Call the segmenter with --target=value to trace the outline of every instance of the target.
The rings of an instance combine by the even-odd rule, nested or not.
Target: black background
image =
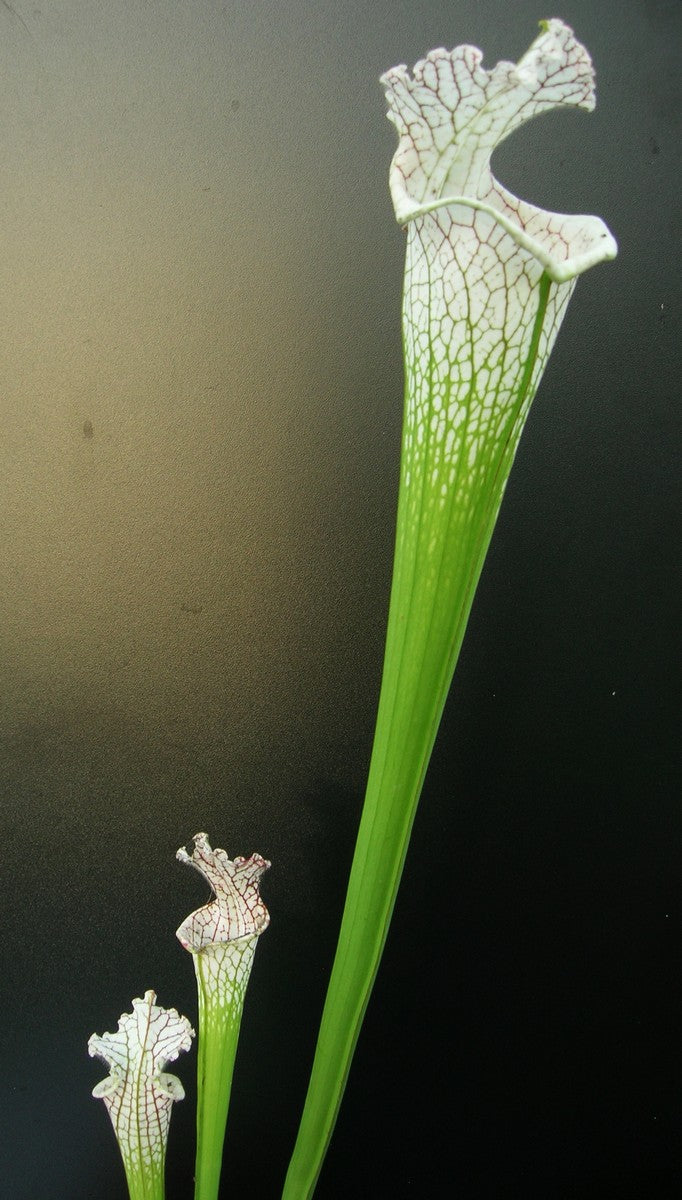
[[[188,720],[167,724],[94,664],[98,686],[39,711],[13,682],[22,717],[0,745],[0,820],[3,833],[0,1124],[3,1142],[0,1194],[11,1200],[123,1200],[124,1180],[107,1115],[88,1093],[103,1072],[85,1053],[90,1032],[108,1030],[146,987],[196,1021],[193,972],[172,931],[206,896],[197,877],[174,862],[175,849],[202,828],[232,855],[259,851],[274,862],[262,888],[273,920],[259,947],[244,1016],[225,1159],[223,1195],[277,1198],[300,1114],[345,889],[371,744],[390,576],[402,395],[399,318],[403,241],[392,217],[386,174],[395,143],[376,78],[396,62],[412,63],[435,45],[468,41],[483,46],[486,65],[524,53],[542,16],[562,15],[588,47],[597,67],[597,112],[546,117],[518,134],[495,155],[495,171],[510,189],[550,208],[601,214],[619,241],[620,257],[581,278],[523,438],[476,601],[420,806],[389,940],[317,1196],[322,1200],[346,1196],[665,1197],[679,1192],[682,1071],[680,1056],[682,883],[677,735],[679,691],[676,445],[679,377],[679,4],[673,0],[567,0],[559,15],[529,3],[258,3],[232,22],[234,5],[195,4],[197,21],[212,21],[244,78],[274,71],[281,108],[271,114],[280,154],[252,140],[263,187],[233,202],[252,209],[247,245],[259,280],[241,339],[267,349],[262,370],[273,386],[272,420],[284,424],[286,449],[277,460],[256,446],[239,495],[247,516],[228,531],[230,559],[258,584],[246,635],[232,629],[233,654],[206,703],[199,683],[186,698]],[[174,1111],[168,1158],[168,1200],[191,1197],[195,1052],[175,1064],[188,1096]],[[208,634],[160,672],[162,688],[183,694],[185,668],[200,675],[214,653]],[[270,279],[264,229],[278,223],[291,255]],[[269,120],[256,81],[239,108],[243,122]],[[258,661],[260,688],[234,716],[237,697]],[[309,365],[304,386],[291,386],[290,358]],[[165,4],[154,19],[172,22],[177,5]],[[264,298],[272,340],[256,320]]]

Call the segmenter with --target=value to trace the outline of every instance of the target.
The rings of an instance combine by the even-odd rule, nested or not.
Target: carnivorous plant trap
[[[616,254],[616,243],[599,217],[548,212],[512,195],[492,175],[490,161],[494,148],[527,119],[554,108],[594,108],[594,74],[588,53],[561,20],[549,20],[519,64],[500,62],[490,72],[483,67],[481,51],[469,45],[433,50],[410,71],[399,65],[381,78],[399,140],[389,173],[395,215],[407,236],[403,307],[405,398],[395,555],[381,691],[368,782],[339,938],[300,1128],[283,1191],[283,1200],[310,1200],[328,1147],[386,938],[419,797],[478,582],[526,418],[579,274]],[[231,860],[198,833],[191,854],[181,848],[177,857],[199,870],[213,888],[214,898],[183,921],[176,935],[193,957],[199,993],[198,1101],[195,1200],[218,1200],[224,1134],[244,996],[258,939],[270,919],[259,893],[260,878],[270,864],[258,855]],[[184,1095],[180,1083],[164,1069],[195,1036],[184,1016],[157,1007],[151,990],[120,1020],[118,1033],[91,1037],[89,1049],[110,1063],[111,1075],[94,1089],[107,1105],[121,1147],[131,1200],[163,1200],[165,1149],[172,1102]]]
[[[523,427],[579,274],[616,254],[616,243],[600,218],[549,213],[512,195],[491,175],[490,154],[518,125],[549,109],[567,107],[594,108],[594,74],[589,54],[563,22],[549,19],[520,63],[500,62],[490,72],[483,67],[481,51],[472,46],[433,50],[410,72],[401,65],[382,76],[390,117],[400,138],[389,174],[395,214],[407,237],[403,306],[405,401],[396,543],[381,692],[367,789],[337,949],[320,1030],[305,1107],[283,1195],[284,1200],[303,1200],[312,1195],[333,1129],[357,1039],[386,938],[418,800],[477,585]]]

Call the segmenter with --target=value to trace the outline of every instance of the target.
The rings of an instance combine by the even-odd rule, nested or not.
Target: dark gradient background
[[[241,1032],[223,1194],[277,1200],[302,1105],[363,794],[379,685],[392,551],[402,399],[399,313],[404,238],[394,222],[386,178],[395,142],[377,80],[383,69],[466,40],[484,48],[486,66],[524,53],[542,16],[562,15],[591,50],[599,76],[597,112],[551,114],[516,134],[495,156],[495,170],[509,188],[549,208],[601,214],[620,241],[620,257],[581,278],[519,451],[424,791],[389,940],[318,1198],[666,1197],[680,1194],[682,1115],[682,826],[677,755],[679,544],[676,460],[680,342],[679,143],[681,6],[677,0],[567,0],[552,12],[532,1],[156,0],[16,0],[0,8],[2,133],[0,542],[1,1106],[2,1200],[124,1200],[123,1174],[105,1110],[88,1095],[104,1071],[85,1054],[90,1032],[108,1030],[146,987],[195,1020],[194,972],[173,930],[206,897],[199,878],[174,862],[174,850],[201,828],[233,855],[258,850],[274,862],[263,888],[273,921],[259,948]],[[176,1064],[188,1092],[170,1127],[168,1200],[191,1198],[195,1053]]]

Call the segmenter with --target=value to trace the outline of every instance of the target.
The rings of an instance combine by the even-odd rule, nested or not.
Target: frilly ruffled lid
[[[212,849],[205,833],[195,835],[193,851],[190,855],[183,847],[176,852],[178,860],[192,866],[204,876],[215,894],[215,899],[189,916],[177,930],[177,936],[184,948],[194,954],[213,946],[260,935],[269,925],[269,914],[260,896],[259,888],[260,878],[271,864],[258,854],[231,860],[222,848]]]
[[[390,184],[396,217],[402,225],[440,206],[461,204],[491,212],[517,242],[541,260],[551,278],[560,283],[617,252],[616,242],[600,218],[549,213],[514,197],[491,175],[490,154],[512,131],[531,118],[550,109],[570,106],[591,110],[595,103],[593,67],[588,53],[565,23],[554,19],[540,23],[542,32],[518,64],[500,62],[489,72],[482,67],[482,51],[466,44],[449,51],[437,48],[416,64],[411,76],[404,64],[386,72],[381,80],[387,95],[388,116],[397,128],[401,140],[391,165]]]
[[[101,1081],[93,1090],[93,1097],[104,1098],[129,1086],[138,1089],[141,1081],[151,1081],[176,1099],[183,1098],[184,1092],[179,1080],[164,1074],[166,1065],[176,1059],[181,1052],[190,1049],[194,1032],[188,1020],[173,1009],[165,1009],[156,1005],[156,994],[149,989],[143,997],[132,1000],[133,1011],[120,1016],[116,1033],[92,1034],[88,1042],[89,1056],[101,1058],[110,1067],[110,1076]]]

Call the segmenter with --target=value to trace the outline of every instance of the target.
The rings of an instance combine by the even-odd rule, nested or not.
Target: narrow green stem
[[[199,1002],[199,1028],[197,1078],[197,1143],[195,1173],[195,1200],[218,1200],[226,1124],[231,1092],[232,1079],[243,1006],[243,992],[237,989],[229,1005],[218,1005],[213,994],[210,970],[204,955],[200,953],[193,955],[197,979]]]
[[[308,1200],[312,1197],[336,1120],[356,1044],[385,943],[420,793],[477,585],[527,411],[551,282],[545,273],[539,280],[535,315],[527,359],[519,365],[512,403],[508,405],[483,472],[469,473],[464,453],[456,482],[448,487],[444,506],[433,499],[441,496],[447,472],[435,451],[432,438],[418,444],[410,429],[411,381],[407,380],[406,414],[394,568],[381,693],[365,802],[353,861],[337,950],[330,980],[301,1124],[283,1191],[283,1200]],[[470,405],[476,401],[473,384]]]

